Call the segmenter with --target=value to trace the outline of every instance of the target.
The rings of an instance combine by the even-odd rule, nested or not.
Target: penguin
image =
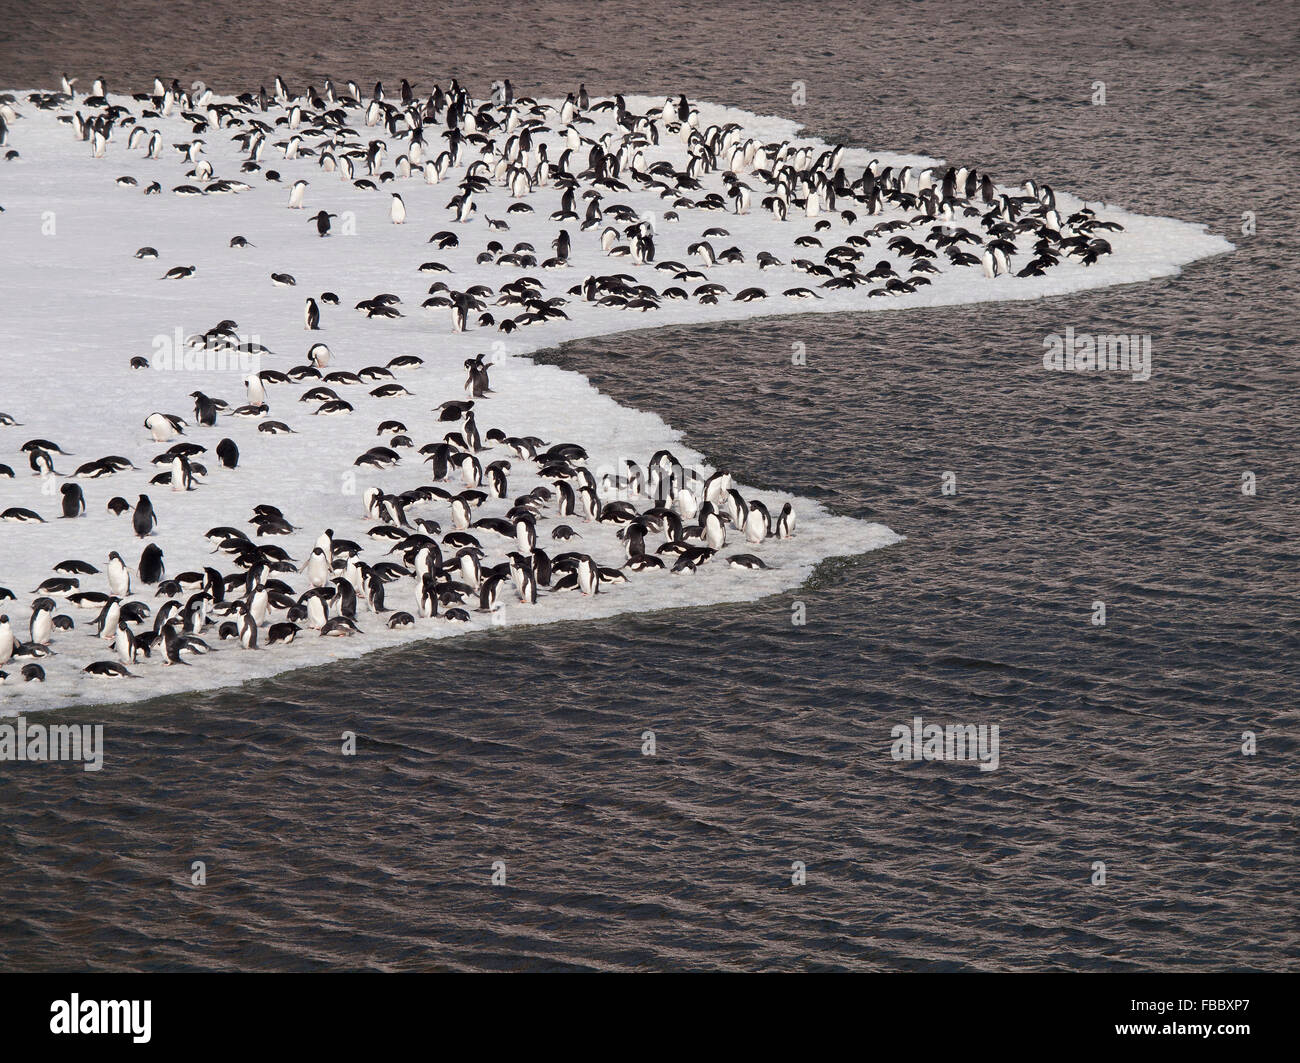
[[[756,500],[749,503],[749,510],[743,525],[746,541],[755,544],[760,543],[771,535],[771,520],[769,512],[766,507],[761,501]]]
[[[183,627],[185,632],[196,635],[200,634],[208,622],[207,608],[210,598],[206,593],[195,593],[186,603],[183,616]]]
[[[339,216],[322,210],[308,220],[315,222],[318,234],[321,238],[329,236],[331,227],[330,220]]]
[[[455,529],[460,530],[468,529],[471,525],[471,519],[469,505],[465,500],[459,497],[454,497],[450,503],[452,524]]]
[[[29,465],[34,475],[45,477],[62,475],[57,472],[53,465],[53,458],[47,451],[39,447],[32,447],[29,451]]]
[[[220,603],[224,601],[225,583],[220,573],[212,567],[205,567],[203,571],[202,591],[208,595],[213,602]]]
[[[357,597],[354,585],[347,578],[339,578],[332,581],[336,591],[337,612],[339,616],[349,619],[355,619],[357,610]]]
[[[322,588],[329,579],[331,568],[329,561],[324,551],[320,546],[316,546],[299,571],[307,573],[308,580],[313,588]]]
[[[165,567],[163,561],[163,553],[160,547],[154,543],[150,543],[143,549],[137,571],[141,582],[147,585],[158,584],[165,576]]]
[[[700,506],[693,491],[686,487],[682,487],[677,493],[674,500],[678,508],[681,518],[685,521],[693,520],[699,512]]]
[[[157,520],[152,503],[148,496],[140,493],[132,518],[134,531],[139,538],[144,538],[151,534],[157,525]]]
[[[361,633],[355,622],[346,617],[336,616],[328,620],[321,628],[319,634],[324,637],[348,637],[352,635]]]
[[[181,652],[184,644],[173,623],[167,623],[162,629],[164,656],[163,665],[168,666],[180,664],[188,666],[188,662],[181,659]]]
[[[191,464],[186,456],[178,453],[172,460],[170,475],[170,484],[173,492],[189,491],[193,489]]]
[[[456,560],[460,570],[460,580],[468,585],[470,590],[477,590],[482,584],[482,570],[478,564],[478,555],[472,550],[461,550]]]
[[[177,416],[155,412],[145,419],[144,426],[149,429],[155,442],[167,442],[179,435],[183,435],[183,420]]]
[[[316,540],[315,547],[319,549],[324,553],[326,562],[332,571],[334,560],[333,530],[327,528]]]
[[[267,395],[261,373],[255,373],[245,380],[249,405],[254,406],[266,405]]]
[[[125,622],[119,621],[114,639],[114,649],[123,665],[137,663],[142,650],[138,640]]]
[[[12,629],[8,615],[0,614],[0,666],[4,665],[12,658],[15,644]]]
[[[250,596],[246,604],[247,612],[253,624],[260,627],[266,620],[270,604],[270,594],[267,588],[261,584],[251,591]]]
[[[109,599],[104,605],[96,619],[97,635],[105,641],[115,641],[118,625],[122,618],[121,606],[118,598],[114,597]]]
[[[62,517],[67,518],[74,518],[85,515],[86,509],[86,503],[83,491],[78,484],[66,484],[61,487],[62,499]]]
[[[796,519],[792,504],[787,502],[783,507],[777,520],[775,534],[778,539],[788,539],[794,536]]]
[[[365,587],[368,604],[373,613],[380,614],[386,611],[385,602],[384,584],[379,578],[371,576],[366,582]]]
[[[207,427],[215,426],[219,411],[225,404],[210,398],[200,391],[196,391],[190,394],[195,401],[195,419],[198,424]]]
[[[325,627],[329,620],[328,607],[326,601],[320,593],[310,593],[306,600],[307,612],[307,627],[318,631]]]
[[[488,368],[483,355],[479,354],[472,360],[465,363],[469,373],[466,384],[466,390],[474,398],[482,398],[491,392]]]
[[[493,612],[499,607],[498,596],[500,585],[504,582],[504,577],[497,575],[492,575],[483,581],[479,589],[480,611],[485,612]]]
[[[258,626],[249,613],[245,603],[238,602],[237,635],[242,647],[248,650],[256,650],[258,646]]]
[[[432,573],[426,573],[420,585],[418,597],[418,615],[424,619],[437,618],[439,601],[435,578]]]
[[[110,593],[119,598],[127,598],[131,592],[131,575],[120,554],[113,550],[109,555],[106,572]]]
[[[716,505],[722,505],[731,486],[731,477],[728,470],[719,470],[713,474],[706,480],[703,495],[704,500]]]
[[[715,551],[720,549],[725,545],[726,537],[725,528],[718,513],[711,508],[704,516],[702,523],[705,541],[708,547]]]
[[[296,180],[291,187],[288,205],[290,209],[302,209],[304,200],[305,193],[308,183],[306,180]]]
[[[304,314],[305,326],[306,330],[313,331],[319,330],[320,312],[319,306],[314,298],[309,297],[306,301]]]
[[[394,225],[404,224],[406,217],[406,209],[403,201],[401,197],[398,193],[392,193],[390,208],[390,219]]]
[[[232,469],[238,467],[239,453],[237,445],[229,438],[223,438],[216,447],[216,452],[219,460],[225,468]]]
[[[577,577],[577,584],[583,596],[589,596],[597,594],[599,590],[599,573],[594,561],[588,556],[584,555],[579,558],[576,571]]]
[[[32,604],[32,612],[29,622],[29,636],[32,643],[39,645],[48,645],[53,631],[53,618],[55,606],[54,599],[47,597],[41,597],[34,600]]]
[[[298,625],[290,622],[281,622],[272,625],[268,630],[267,645],[272,645],[277,643],[290,644],[301,629]]]
[[[98,678],[136,678],[138,677],[116,661],[96,661],[82,668],[82,673]]]

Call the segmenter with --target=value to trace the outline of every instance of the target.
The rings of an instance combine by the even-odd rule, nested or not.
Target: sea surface
[[[1299,966],[1297,803],[1300,799],[1300,331],[1297,274],[1300,7],[1284,2],[1233,5],[852,3],[607,4],[371,4],[261,5],[206,2],[4,3],[0,16],[0,85],[57,87],[60,73],[139,90],[157,73],[232,91],[287,80],[466,81],[481,93],[505,75],[521,94],[670,92],[798,118],[827,139],[931,155],[1151,213],[1204,223],[1239,246],[1167,280],[1021,304],[801,318],[624,334],[544,352],[624,403],[656,411],[743,483],[793,491],[898,530],[907,541],[870,555],[827,562],[799,592],[754,603],[486,633],[188,697],[59,715],[105,725],[106,768],[5,764],[0,772],[0,968],[23,970],[1292,970]],[[1066,330],[1150,335],[1152,379],[1045,372],[1043,337]],[[893,761],[890,730],[915,718],[1000,727],[1000,767]],[[193,861],[205,863],[207,885],[191,886]]]

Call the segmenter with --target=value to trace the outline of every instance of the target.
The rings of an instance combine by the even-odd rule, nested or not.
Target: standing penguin
[[[313,588],[321,588],[328,581],[330,574],[330,565],[325,553],[321,546],[316,546],[301,569],[307,573],[309,581]]]
[[[778,539],[788,539],[794,536],[796,519],[792,504],[786,503],[777,519],[775,535]]]
[[[249,616],[255,625],[260,626],[265,623],[269,608],[269,590],[263,585],[259,585],[250,590],[248,598],[245,604]]]
[[[130,573],[119,553],[115,551],[109,553],[109,559],[107,567],[107,578],[111,594],[117,597],[126,598],[130,593]]]
[[[435,618],[438,614],[439,599],[437,594],[436,579],[432,573],[426,573],[421,583],[418,595],[418,613],[421,618]]]
[[[314,221],[316,225],[319,237],[326,237],[330,235],[330,220],[339,216],[322,210],[308,220]]]
[[[190,394],[195,401],[195,418],[198,424],[211,427],[215,425],[220,407],[218,403],[200,391],[196,391]]]
[[[400,195],[393,192],[390,207],[390,218],[393,224],[403,224],[406,218],[406,209],[403,201]]]
[[[325,626],[329,619],[328,605],[322,594],[318,592],[311,592],[306,596],[307,616],[307,626],[313,630],[319,630]]]
[[[189,491],[193,490],[191,465],[188,458],[178,453],[172,460],[170,476],[170,483],[173,492]]]
[[[216,447],[216,454],[224,467],[232,469],[237,467],[239,458],[239,452],[236,444],[229,438],[223,438]]]
[[[32,613],[29,624],[30,641],[39,645],[48,645],[53,629],[53,615],[55,607],[54,599],[47,597],[41,597],[34,600],[32,606]]]
[[[255,373],[245,380],[249,405],[260,406],[266,404],[267,395],[264,382],[260,373]]]
[[[8,615],[0,614],[0,666],[6,664],[13,655],[14,643],[14,638]]]
[[[239,601],[238,606],[237,631],[240,643],[246,649],[256,650],[258,646],[258,625],[250,614],[245,603]]]
[[[332,581],[337,591],[336,597],[338,614],[347,619],[356,619],[357,598],[355,587],[347,578],[339,578]]]
[[[165,569],[163,561],[163,550],[155,543],[150,543],[143,549],[137,571],[141,581],[147,585],[158,584],[165,576]]]
[[[716,551],[724,547],[726,537],[725,528],[717,511],[713,509],[711,503],[706,503],[709,507],[703,518],[702,523],[705,540],[709,548]]]
[[[99,637],[105,641],[111,642],[115,641],[119,623],[122,621],[120,600],[114,597],[107,601],[96,619],[97,633]]]
[[[309,297],[306,301],[305,308],[305,328],[312,331],[319,330],[320,312],[319,306],[314,298]]]
[[[61,489],[62,495],[62,515],[66,518],[76,518],[85,514],[86,508],[84,493],[79,485],[74,483],[63,485]]]
[[[487,366],[481,353],[471,360],[466,360],[465,365],[468,372],[466,383],[466,390],[473,398],[482,398],[491,391]]]
[[[188,666],[188,662],[183,661],[180,656],[182,648],[184,644],[177,632],[175,623],[168,623],[162,628],[164,655],[164,666],[180,664]]]
[[[157,525],[157,520],[152,503],[147,495],[140,494],[133,515],[133,527],[138,537],[143,538],[151,534]]]
[[[304,180],[299,180],[294,182],[291,188],[288,206],[292,209],[302,209],[306,189],[308,182]]]
[[[748,513],[743,523],[743,527],[747,542],[758,544],[771,535],[771,522],[770,515],[765,505],[761,501],[755,500],[749,504]]]
[[[583,596],[589,596],[597,594],[599,590],[599,576],[598,569],[594,561],[588,555],[583,555],[579,558],[576,571],[578,586]]]
[[[124,621],[119,621],[114,638],[114,649],[123,664],[136,664],[140,651],[140,646],[134,634]]]
[[[453,296],[452,304],[453,331],[458,333],[463,332],[467,329],[471,308],[471,296],[459,293]]]

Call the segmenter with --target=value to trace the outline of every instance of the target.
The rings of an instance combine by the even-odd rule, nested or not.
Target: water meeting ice
[[[790,121],[678,98],[473,99],[465,90],[285,86],[228,97],[161,84],[67,93],[7,92],[0,183],[0,339],[0,465],[0,580],[13,643],[0,711],[142,698],[236,683],[418,639],[648,610],[758,599],[799,586],[819,561],[897,543],[890,528],[833,514],[815,502],[727,481],[655,414],[617,405],[580,375],[533,362],[529,353],[566,341],[633,329],[811,312],[866,311],[1032,298],[1165,276],[1232,245],[1192,224],[1147,216],[920,156],[822,144]],[[73,625],[33,631],[33,603],[43,597]],[[339,547],[318,580],[308,564],[326,528]],[[703,348],[684,359],[680,389],[703,387],[690,368],[712,358]],[[132,576],[129,592],[109,584],[112,551]],[[85,495],[85,515],[60,516],[72,483]],[[221,402],[212,425],[201,423],[194,393]],[[157,523],[137,535],[139,497],[147,495]],[[790,463],[817,461],[804,440],[790,440]],[[122,659],[121,624],[145,644]],[[268,643],[273,626],[295,625],[293,641]],[[216,451],[228,439],[239,456],[231,468]],[[117,662],[106,677],[85,672],[95,662]],[[373,583],[382,584],[383,612],[371,609]],[[284,518],[250,523],[260,505]],[[38,665],[44,681],[24,681],[25,666]],[[794,527],[777,527],[787,503]]]

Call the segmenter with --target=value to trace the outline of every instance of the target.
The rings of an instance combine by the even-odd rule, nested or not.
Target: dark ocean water
[[[860,4],[723,4],[694,13],[652,1],[621,15],[591,4],[462,5],[455,20],[403,2],[361,17],[249,12],[248,5],[122,3],[27,6],[0,19],[0,84],[56,84],[60,71],[135,88],[158,72],[238,90],[273,77],[489,81],[508,74],[520,92],[672,91],[800,118],[827,139],[924,153],[1210,226],[1239,247],[1169,280],[1025,304],[767,321],[621,335],[545,353],[627,404],[655,410],[745,483],[791,490],[901,531],[904,544],[827,564],[797,593],[756,603],[485,634],[182,699],[64,716],[105,723],[109,764],[97,775],[59,766],[0,773],[0,962],[7,969],[1193,970],[1295,968],[1300,677],[1296,146],[1298,8],[1284,3],[1150,10],[1121,4],[999,4],[995,14],[934,2],[880,11]],[[1044,373],[1041,339],[1065,329],[1151,335],[1153,379]],[[892,762],[890,728],[913,718],[1000,725],[1001,768]],[[189,887],[191,861],[207,862],[208,886]],[[358,733],[358,756],[338,755],[342,731]],[[792,108],[791,81],[804,81],[809,105]],[[1107,82],[1107,105],[1090,105],[1093,81]],[[807,864],[807,886],[789,884],[794,860]],[[656,732],[658,755],[640,755],[644,730]],[[956,472],[958,494],[940,494],[942,472]],[[806,344],[808,366],[789,365],[794,342]],[[507,885],[489,884],[495,860],[506,861]],[[1239,751],[1246,730],[1258,734],[1257,756]],[[806,604],[807,625],[790,624],[794,599]],[[1105,627],[1089,623],[1096,600],[1108,607]],[[1240,235],[1244,211],[1256,215],[1258,234]],[[1255,473],[1257,495],[1241,494],[1242,472]]]

